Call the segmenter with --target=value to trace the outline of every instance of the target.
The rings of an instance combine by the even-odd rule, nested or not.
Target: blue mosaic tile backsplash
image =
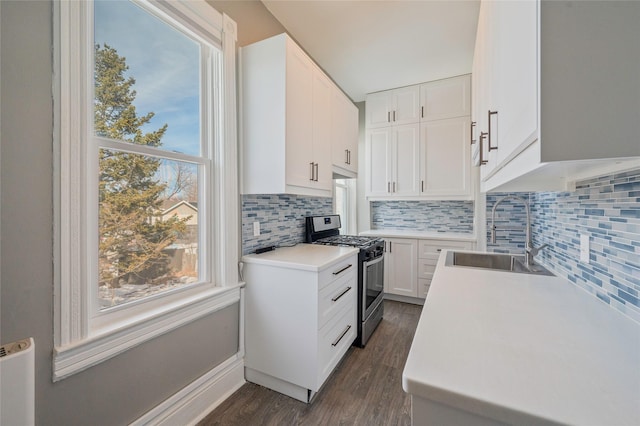
[[[516,194],[529,198],[532,206],[532,223],[534,246],[545,244],[551,245],[537,256],[536,260],[553,270],[556,274],[569,280],[634,320],[640,323],[640,169],[633,171],[580,181],[573,192],[541,192]],[[524,233],[502,234],[498,247],[487,247],[496,250],[510,247],[521,251],[524,243]],[[588,235],[590,242],[590,263],[579,262],[580,235]],[[515,207],[510,213],[524,226],[524,207]],[[492,194],[487,196],[487,219],[490,223],[490,209],[501,194]]]
[[[371,206],[371,229],[392,229],[437,232],[460,233],[473,233],[474,210],[473,201],[372,201]]]
[[[293,245],[304,241],[305,225],[305,217],[311,215],[333,214],[333,203],[331,198],[323,197],[305,197],[293,195],[242,195],[242,254],[249,254],[260,248],[267,246],[280,246]],[[256,221],[260,222],[261,230],[261,236],[253,237],[253,224]]]

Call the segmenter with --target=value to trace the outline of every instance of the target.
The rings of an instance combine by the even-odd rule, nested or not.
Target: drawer
[[[342,275],[331,283],[319,290],[318,328],[322,327],[332,318],[333,318],[348,305],[355,309],[357,296],[357,278],[354,270],[346,275]]]
[[[334,264],[319,273],[318,283],[320,289],[340,278],[351,273],[357,274],[358,265],[357,262],[357,253],[348,258]]]
[[[351,346],[357,335],[356,312],[354,308],[349,307],[344,309],[334,321],[330,321],[326,326],[321,329],[318,339],[319,346],[318,369],[318,389],[331,373],[347,350]]]
[[[431,284],[431,279],[425,279],[422,278],[418,279],[418,297],[422,298],[426,298]]]
[[[469,250],[472,249],[472,242],[460,241],[438,240],[419,240],[418,257],[421,258],[431,255],[439,255],[442,250],[451,249]]]
[[[435,270],[435,266],[437,261],[433,261],[429,259],[419,259],[418,262],[418,271],[417,271],[419,279],[431,279],[433,276]]]

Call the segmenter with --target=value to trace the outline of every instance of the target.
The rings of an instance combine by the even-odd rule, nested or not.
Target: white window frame
[[[55,225],[55,284],[53,380],[57,381],[101,362],[137,345],[239,301],[241,283],[238,279],[237,267],[239,255],[236,107],[236,23],[227,16],[220,14],[203,0],[134,0],[159,18],[178,23],[188,29],[192,34],[220,48],[219,61],[213,67],[213,75],[206,93],[214,105],[212,162],[208,176],[202,176],[202,188],[212,194],[212,201],[208,203],[210,226],[207,230],[209,253],[204,266],[206,282],[151,297],[103,312],[97,308],[93,274],[97,274],[97,238],[92,231],[97,221],[97,194],[95,179],[87,179],[91,172],[91,157],[96,154],[96,148],[89,148],[93,97],[93,4],[89,1],[64,0],[54,3],[54,85]]]

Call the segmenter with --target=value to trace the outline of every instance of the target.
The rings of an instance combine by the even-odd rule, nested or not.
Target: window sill
[[[96,336],[91,336],[81,341],[62,347],[55,348],[53,358],[53,381],[55,382],[100,363],[129,349],[154,338],[240,301],[241,284],[225,287],[218,287],[211,290],[194,301],[190,300],[160,315],[139,320],[126,325],[118,329]]]

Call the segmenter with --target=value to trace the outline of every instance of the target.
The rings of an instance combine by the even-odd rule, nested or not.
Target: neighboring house
[[[161,218],[163,221],[175,216],[181,219],[189,218],[190,219],[186,222],[187,226],[197,226],[198,222],[198,215],[197,202],[179,201],[168,200],[163,203],[164,209],[161,214]]]

